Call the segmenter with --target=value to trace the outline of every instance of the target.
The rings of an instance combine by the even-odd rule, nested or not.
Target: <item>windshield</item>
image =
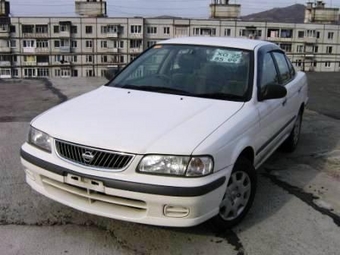
[[[119,74],[108,86],[164,93],[216,99],[238,101],[245,101],[247,97],[250,85],[251,69],[251,51],[229,48],[186,45],[156,45],[138,58]]]

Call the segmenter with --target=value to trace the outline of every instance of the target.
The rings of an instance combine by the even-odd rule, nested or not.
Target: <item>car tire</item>
[[[220,205],[220,209],[219,214],[214,217],[211,221],[212,227],[216,230],[222,231],[231,228],[236,225],[240,223],[246,215],[251,207],[253,203],[256,191],[257,182],[257,178],[256,171],[254,167],[250,161],[244,157],[240,157],[235,164],[226,188],[226,190]]]
[[[300,138],[302,122],[303,112],[301,109],[295,121],[293,129],[290,134],[289,136],[284,142],[281,147],[284,152],[288,152],[289,153],[293,152],[297,148]]]

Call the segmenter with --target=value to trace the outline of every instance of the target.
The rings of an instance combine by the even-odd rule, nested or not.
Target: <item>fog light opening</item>
[[[165,205],[164,208],[163,212],[166,217],[177,218],[182,218],[187,217],[190,213],[190,209],[182,206],[169,205]]]
[[[24,171],[26,172],[26,176],[30,179],[34,181],[35,181],[35,177],[34,173],[27,169]]]

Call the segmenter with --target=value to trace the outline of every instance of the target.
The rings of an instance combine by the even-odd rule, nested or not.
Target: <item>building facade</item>
[[[212,36],[254,38],[273,42],[278,44],[289,56],[297,69],[308,71],[340,71],[340,26],[329,24],[316,24],[310,23],[302,24],[260,22],[248,22],[237,20],[207,19],[131,18],[91,17],[15,17],[8,18],[4,15],[0,17],[0,78],[61,77],[81,77],[104,76],[106,70],[111,67],[124,66],[139,55],[144,50],[153,45],[158,41],[176,37],[191,36]]]

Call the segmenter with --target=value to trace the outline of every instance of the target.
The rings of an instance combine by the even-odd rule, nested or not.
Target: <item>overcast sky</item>
[[[209,14],[209,5],[212,0],[107,0],[108,10],[109,16],[146,16],[148,17],[153,16],[168,15],[186,17],[208,18]],[[10,0],[11,6],[11,12],[13,16],[30,16],[34,15],[41,16],[47,16],[51,15],[56,16],[74,16],[74,0]],[[288,6],[296,3],[305,4],[306,0],[231,0],[230,3],[235,3],[242,4],[242,15],[258,12],[276,7]],[[340,7],[340,0],[325,0],[327,6]]]

